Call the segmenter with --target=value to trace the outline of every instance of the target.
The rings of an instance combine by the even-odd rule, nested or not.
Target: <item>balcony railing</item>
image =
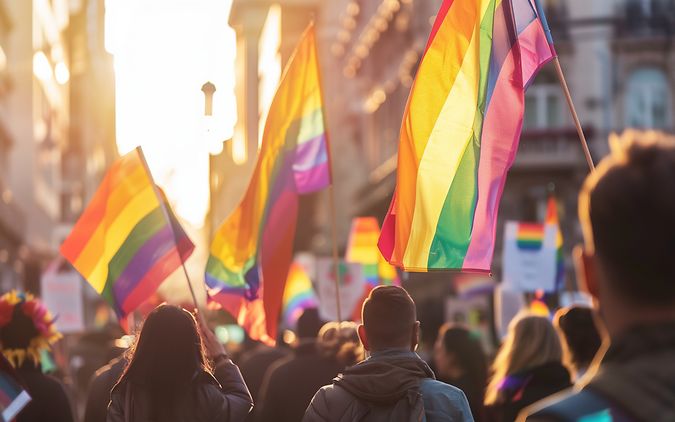
[[[620,9],[616,23],[616,33],[621,38],[647,38],[662,37],[669,38],[675,36],[675,0],[626,0]]]
[[[527,169],[528,168],[568,168],[585,165],[585,160],[577,133],[574,128],[566,128],[562,129],[531,130],[523,132],[513,168]],[[588,138],[592,137],[592,129],[583,129]]]

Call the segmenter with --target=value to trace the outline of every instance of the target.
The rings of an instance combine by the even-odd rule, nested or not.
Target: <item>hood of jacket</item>
[[[675,364],[675,322],[648,326],[636,327],[626,332],[614,341],[604,358],[599,372],[586,387],[595,391],[626,409],[632,416],[641,421],[675,421]]]
[[[421,381],[426,378],[436,379],[430,368],[416,353],[402,350],[391,350],[376,353],[369,358],[353,366],[348,368],[334,379],[334,383],[358,398],[368,402],[380,404],[388,404],[396,402],[413,390],[418,388]]]

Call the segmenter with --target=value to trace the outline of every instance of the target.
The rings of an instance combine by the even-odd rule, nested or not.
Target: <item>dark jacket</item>
[[[29,362],[25,362],[23,366],[19,367],[16,371],[26,389],[31,397],[31,401],[28,404],[19,414],[16,418],[17,422],[41,422],[45,421],[56,422],[70,422],[74,421],[70,402],[64,387],[56,378],[43,374],[40,367],[36,366]]]
[[[514,422],[521,410],[535,402],[572,386],[569,372],[560,362],[552,362],[510,375],[503,383],[499,390],[497,400],[494,404],[484,407],[483,420],[487,422]]]
[[[581,391],[568,393],[549,401],[534,406],[522,415],[523,420],[528,414],[527,421],[575,421],[585,419],[591,420],[593,415],[609,414],[614,422],[641,421],[660,422],[675,421],[675,323],[664,323],[647,326],[635,327],[615,339],[604,357],[598,372]]]
[[[117,357],[104,366],[97,370],[89,386],[85,411],[84,422],[105,422],[107,417],[107,411],[111,392],[123,372],[127,361],[122,357]]]
[[[269,368],[261,389],[256,417],[256,421],[300,421],[315,392],[321,387],[329,383],[344,368],[334,359],[321,356],[317,351],[315,342],[308,342],[297,346],[293,356],[278,361]]]
[[[436,380],[433,373],[428,366],[416,353],[402,350],[389,350],[375,353],[367,359],[347,369],[335,379],[332,385],[325,386],[317,392],[306,411],[303,421],[309,422],[318,421],[356,421],[367,417],[369,406],[395,406],[403,397],[415,398],[410,395],[420,394],[423,402],[422,410],[424,414],[415,417],[429,422],[440,421],[473,421],[467,400],[461,390]]]
[[[250,394],[237,367],[227,358],[217,365],[213,376],[209,373],[202,371],[194,375],[190,389],[190,394],[184,395],[179,403],[173,403],[174,418],[170,421],[161,422],[243,421],[253,405]],[[115,386],[111,394],[111,401],[108,409],[107,422],[154,422],[149,418],[148,395],[142,383],[134,381],[124,381]]]
[[[289,351],[285,349],[260,345],[254,349],[244,354],[238,362],[238,366],[253,398],[254,402],[258,403],[259,395],[266,372],[274,363],[289,356]]]

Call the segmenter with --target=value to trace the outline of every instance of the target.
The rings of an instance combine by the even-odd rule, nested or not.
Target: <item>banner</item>
[[[359,264],[350,264],[340,261],[340,298],[341,314],[343,319],[348,320],[360,304],[363,297],[363,293],[366,287],[366,280],[363,270],[363,266]],[[317,258],[316,265],[317,274],[316,281],[316,288],[320,303],[319,312],[320,317],[326,321],[337,321],[337,311],[335,277],[334,263],[331,258],[323,257],[325,258]]]
[[[45,306],[56,318],[55,324],[58,331],[65,334],[68,333],[83,332],[84,328],[84,318],[82,288],[82,279],[80,275],[74,271],[59,272],[54,269],[49,269],[41,276],[41,292],[42,300]]]
[[[541,290],[548,292],[556,291],[557,267],[557,244],[558,226],[553,224],[546,224],[506,221],[505,228],[503,255],[503,284],[511,290],[530,292]]]

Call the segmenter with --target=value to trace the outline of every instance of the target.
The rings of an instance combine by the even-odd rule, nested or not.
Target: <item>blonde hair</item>
[[[510,322],[506,338],[499,351],[491,367],[492,376],[486,390],[485,401],[486,405],[494,404],[498,398],[499,388],[505,377],[515,373],[551,362],[562,362],[562,347],[558,336],[552,324],[546,317],[534,315],[528,312],[521,312]]]
[[[364,358],[364,351],[357,334],[358,325],[355,322],[345,321],[340,323],[336,322],[327,322],[320,330],[318,336],[318,348],[321,356],[334,358],[340,363],[345,366],[350,366],[358,362]]]

